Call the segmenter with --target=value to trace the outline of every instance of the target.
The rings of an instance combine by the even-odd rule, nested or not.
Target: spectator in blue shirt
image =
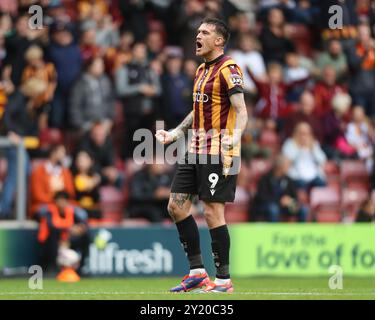
[[[163,90],[163,95],[165,111],[164,114],[168,116],[167,123],[168,127],[173,128],[177,126],[185,117],[189,112],[191,108],[191,92],[192,90],[190,81],[186,75],[182,72],[182,58],[176,55],[172,55],[168,57],[166,64],[166,71],[162,80]]]
[[[66,122],[69,92],[73,83],[77,78],[80,73],[82,64],[82,59],[79,47],[74,41],[72,31],[69,25],[62,23],[57,23],[52,26],[51,35],[52,41],[48,51],[50,60],[54,63],[57,73],[57,86],[54,97],[50,117],[50,123],[51,127],[62,128]]]

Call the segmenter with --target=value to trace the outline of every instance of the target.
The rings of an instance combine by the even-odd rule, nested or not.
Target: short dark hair
[[[103,60],[104,59],[100,56],[95,54],[87,58],[83,63],[83,71],[88,72],[89,70],[97,59]]]
[[[66,148],[64,144],[62,143],[59,143],[51,145],[49,149],[48,148],[47,156],[49,157],[53,154],[58,150],[61,148]]]
[[[58,200],[63,199],[68,200],[70,199],[70,195],[69,194],[66,190],[61,190],[63,191],[59,191],[54,194],[54,200]]]
[[[221,35],[223,37],[224,41],[224,46],[228,43],[230,36],[230,34],[228,26],[227,27],[226,23],[219,19],[215,18],[206,18],[200,23],[203,24],[207,24],[214,25],[217,33]]]

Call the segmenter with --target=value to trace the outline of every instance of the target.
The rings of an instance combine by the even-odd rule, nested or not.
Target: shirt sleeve
[[[74,209],[74,217],[75,223],[87,223],[88,215],[86,211],[79,207],[75,206]]]
[[[228,96],[232,96],[230,95],[237,93],[242,93],[243,91],[243,76],[242,72],[239,67],[240,66],[234,65],[229,65],[221,70],[221,74],[223,79],[224,79],[224,84],[228,93]]]

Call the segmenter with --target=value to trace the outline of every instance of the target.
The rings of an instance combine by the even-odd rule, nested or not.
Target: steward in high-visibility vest
[[[38,235],[38,241],[43,244],[48,238],[50,234],[50,228],[54,228],[60,230],[60,239],[64,241],[68,240],[69,236],[69,230],[74,224],[74,208],[71,204],[65,208],[63,214],[60,213],[58,208],[55,204],[51,204],[46,206],[47,215],[46,215],[40,219],[40,223]]]
[[[52,269],[54,271],[58,270],[56,262],[58,250],[60,246],[64,246],[73,249],[81,254],[81,268],[88,253],[88,247],[90,242],[87,221],[87,213],[82,209],[69,203],[69,195],[66,191],[57,192],[54,198],[56,202],[42,207],[38,213],[39,221],[38,242],[40,243],[42,251],[41,258],[41,265],[46,270]]]

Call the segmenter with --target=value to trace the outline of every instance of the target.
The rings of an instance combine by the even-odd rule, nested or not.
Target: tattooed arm
[[[190,112],[186,118],[174,129],[171,131],[159,130],[157,131],[155,136],[158,141],[163,144],[167,144],[177,140],[178,139],[184,135],[191,126],[193,121],[193,112]]]
[[[186,118],[182,121],[180,125],[177,126],[174,130],[175,131],[179,131],[183,133],[181,134],[185,134],[190,127],[191,129],[191,127],[193,120],[193,112],[191,111]]]

